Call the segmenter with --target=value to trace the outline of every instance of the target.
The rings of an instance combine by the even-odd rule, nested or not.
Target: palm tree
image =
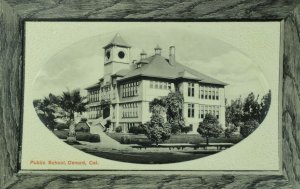
[[[80,92],[77,88],[76,90],[69,91],[63,92],[63,93],[60,98],[60,107],[68,113],[69,117],[70,120],[74,120],[74,113],[76,112],[81,113],[85,111],[86,111],[85,105],[88,103],[85,101],[86,97],[82,97],[80,94]]]
[[[82,97],[80,94],[80,92],[77,88],[76,90],[63,92],[62,96],[60,98],[60,107],[67,112],[68,116],[69,116],[69,120],[67,123],[69,126],[69,137],[73,139],[69,139],[72,140],[76,140],[75,126],[74,117],[75,112],[81,113],[85,111],[86,111],[85,105],[88,103],[85,101],[86,97]]]

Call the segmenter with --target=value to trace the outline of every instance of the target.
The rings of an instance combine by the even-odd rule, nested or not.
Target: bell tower
[[[114,74],[120,70],[125,69],[129,69],[130,65],[130,50],[131,46],[121,37],[119,33],[117,33],[114,37],[107,45],[103,47],[104,51],[104,79],[105,81],[109,81],[112,74]]]

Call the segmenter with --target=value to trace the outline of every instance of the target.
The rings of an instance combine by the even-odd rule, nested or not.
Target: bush
[[[258,122],[254,120],[249,120],[251,121],[247,121],[242,125],[241,125],[240,129],[240,133],[244,138],[250,135],[259,125],[259,123]]]
[[[105,126],[104,124],[105,128],[109,128],[111,124],[111,120],[107,120]]]
[[[168,122],[164,122],[164,117],[159,114],[152,114],[150,121],[143,125],[144,128],[146,132],[145,133],[145,134],[148,138],[150,140],[157,145],[159,145],[157,144],[163,142],[171,137],[171,126]]]
[[[70,129],[69,128],[69,126],[65,123],[58,123],[55,125],[55,129],[60,130]]]
[[[68,135],[68,130],[54,130],[53,133],[60,139],[67,139]]]
[[[131,144],[131,140],[130,137],[126,136],[122,136],[120,142],[122,144]]]
[[[80,122],[87,122],[87,118],[81,118]]]
[[[86,122],[79,122],[79,123],[75,125],[75,131],[78,132],[85,132],[89,133],[90,132],[90,128],[87,124]]]
[[[140,126],[134,126],[130,127],[128,132],[130,133],[137,134],[145,134],[145,130],[142,125],[138,125]]]
[[[224,133],[226,138],[229,138],[233,136],[234,135],[234,131],[235,132],[239,129],[233,124],[228,124],[227,123],[226,128]]]
[[[123,127],[119,126],[115,128],[115,132],[119,133],[122,132],[122,128]]]
[[[80,141],[95,142],[100,142],[100,136],[97,134],[92,134],[83,132],[80,132],[76,133],[76,139]]]
[[[181,130],[182,133],[187,133],[191,131],[192,131],[193,127],[193,125],[191,124],[188,126],[182,127]]]

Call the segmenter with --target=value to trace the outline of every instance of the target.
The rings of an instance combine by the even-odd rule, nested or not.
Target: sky
[[[132,59],[139,59],[139,53],[144,49],[150,57],[154,52],[154,46],[159,45],[162,49],[162,55],[168,57],[169,46],[176,46],[176,60],[198,71],[220,80],[228,84],[225,89],[225,95],[228,100],[247,95],[251,92],[263,96],[271,87],[272,82],[275,78],[273,72],[278,69],[279,55],[280,27],[279,22],[250,22],[246,23],[240,22],[211,22],[207,23],[191,22],[173,22],[169,23],[161,22],[150,23],[130,22],[118,22],[112,23],[104,22],[29,22],[26,25],[26,37],[25,64],[36,64],[31,72],[32,86],[35,98],[41,98],[50,93],[59,94],[63,91],[76,88],[82,89],[97,82],[103,74],[104,51],[102,47],[107,44],[118,32],[131,47]]]

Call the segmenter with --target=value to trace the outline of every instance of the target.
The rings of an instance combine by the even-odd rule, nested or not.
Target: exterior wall
[[[162,96],[167,96],[169,94],[170,90],[168,89],[162,89],[150,88],[150,80],[143,80],[143,94],[146,94],[144,95],[143,96],[143,101],[145,101],[149,102],[153,100],[155,98],[164,97]],[[173,91],[175,90],[174,85],[174,83],[171,83],[171,91]]]
[[[193,133],[196,133],[198,128],[199,122],[203,121],[203,118],[201,118],[200,105],[206,106],[219,107],[219,121],[223,128],[225,128],[225,90],[223,86],[210,85],[199,83],[194,82],[194,96],[188,96],[188,82],[183,82],[178,85],[179,87],[179,91],[181,91],[184,97],[184,108],[183,113],[185,120],[187,126],[191,124],[193,125]],[[200,86],[213,86],[218,88],[219,90],[219,98],[218,100],[206,99],[202,99],[200,93]],[[194,117],[188,117],[188,104],[194,104]]]
[[[137,87],[138,95],[134,96],[123,97],[123,87],[120,86],[123,84],[118,84],[113,87],[110,84],[110,90],[103,90],[100,96],[99,101],[99,107],[101,99],[110,99],[112,103],[110,110],[110,116],[109,118],[112,122],[112,126],[111,130],[113,130],[118,126],[122,126],[123,132],[127,132],[130,125],[139,125],[140,123],[144,123],[150,120],[151,114],[149,107],[149,102],[156,98],[167,96],[170,91],[175,91],[175,87],[174,83],[171,83],[171,89],[160,88],[150,87],[150,81],[149,79],[145,80],[133,80],[128,83],[139,82],[139,84]],[[194,96],[188,96],[188,82],[182,82],[177,84],[179,91],[183,94],[184,100],[184,106],[183,113],[186,124],[186,126],[193,125],[192,133],[196,133],[199,123],[204,120],[201,116],[200,106],[208,107],[210,106],[213,108],[218,106],[219,114],[219,121],[224,129],[225,127],[225,91],[223,86],[218,86],[219,95],[219,99],[201,99],[200,86],[213,86],[211,85],[194,82]],[[129,103],[137,103],[137,117],[123,117],[123,105]],[[194,104],[194,117],[188,117],[188,108],[189,104]],[[94,111],[88,112],[93,118],[97,114],[99,114],[99,112],[93,108]],[[214,87],[218,87],[215,84]]]

